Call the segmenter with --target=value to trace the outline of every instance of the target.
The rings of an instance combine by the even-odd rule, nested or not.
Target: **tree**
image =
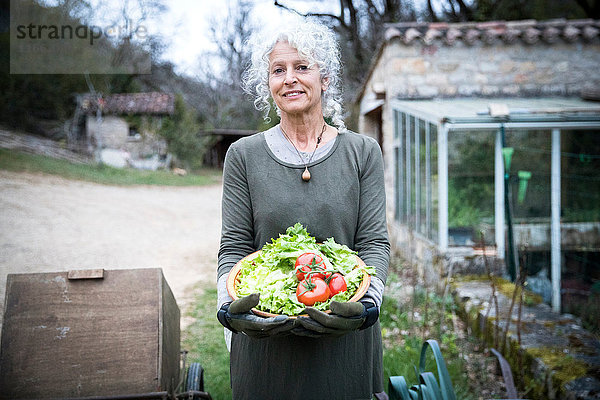
[[[243,0],[236,4],[228,3],[228,13],[225,19],[221,21],[214,21],[211,25],[211,39],[216,45],[217,50],[204,59],[200,67],[202,72],[198,79],[207,87],[203,95],[201,111],[206,122],[206,129],[215,127],[245,129],[258,129],[263,123],[259,113],[255,109],[251,100],[247,98],[241,87],[243,73],[250,60],[250,55],[245,44],[251,33],[253,28],[250,22],[251,1]]]
[[[595,19],[600,19],[600,1],[596,0],[575,0],[576,2],[581,8],[585,13],[587,17]]]
[[[433,21],[444,20],[452,22],[475,21],[506,20],[534,19],[543,20],[554,18],[598,18],[600,13],[600,2],[596,0],[474,0],[470,1],[462,0],[446,0],[441,3],[442,10],[439,14],[434,11],[431,0],[427,0],[429,19]]]
[[[202,166],[204,154],[211,138],[200,135],[200,128],[195,111],[187,106],[181,96],[177,95],[175,99],[175,110],[173,115],[164,118],[159,133],[166,140],[169,151],[183,167],[189,170],[197,169]]]
[[[0,121],[8,126],[20,128],[30,132],[59,139],[65,136],[64,122],[73,116],[76,104],[75,94],[90,91],[83,74],[56,74],[52,75],[34,74],[10,74],[10,51],[8,25],[4,26],[8,19],[0,18],[0,87]],[[32,8],[40,18],[40,22],[49,21],[58,25],[76,26],[100,23],[93,19],[95,13],[102,14],[102,10],[93,9],[88,0],[58,0],[53,2],[42,0],[20,0],[18,6],[25,9]],[[96,91],[103,93],[133,92],[140,90],[140,76],[133,74],[103,74],[90,77]],[[113,20],[101,22],[120,24],[126,19],[139,24],[151,17],[156,18],[165,8],[160,6],[164,0],[136,0],[136,5],[141,11],[129,8],[120,8]],[[129,57],[134,49],[139,55],[141,50],[138,44],[123,37],[124,41],[110,41],[103,37],[94,42],[93,48],[97,49],[101,46],[109,50],[110,56],[116,59]],[[8,15],[10,9],[8,0],[1,0],[0,9]],[[72,54],[83,59],[84,55],[74,47]],[[156,58],[159,53],[153,53],[151,57]],[[85,46],[90,52],[92,46]]]

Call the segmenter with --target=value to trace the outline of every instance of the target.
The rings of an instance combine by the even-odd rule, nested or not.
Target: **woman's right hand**
[[[300,336],[316,337],[329,336],[341,336],[352,331],[365,329],[371,326],[377,321],[379,314],[378,308],[371,301],[357,302],[340,302],[332,301],[330,305],[331,313],[326,313],[310,306],[305,309],[307,316],[299,316],[296,320],[296,326],[292,332],[293,333]]]
[[[248,336],[256,338],[263,338],[278,335],[284,335],[289,333],[294,327],[294,321],[287,316],[283,315],[265,318],[256,315],[251,312],[252,308],[258,305],[259,301],[259,293],[255,293],[250,295],[240,298],[230,303],[226,303],[222,305],[217,314],[217,318],[222,325],[234,333],[242,332]]]

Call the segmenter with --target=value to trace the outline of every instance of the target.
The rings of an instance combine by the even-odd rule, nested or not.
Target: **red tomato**
[[[342,275],[338,273],[334,273],[328,281],[328,286],[330,290],[330,297],[334,296],[334,295],[347,290],[347,285],[345,279]]]
[[[326,269],[322,257],[314,253],[308,252],[300,255],[296,260],[295,265],[295,269],[296,275],[299,281],[306,279],[306,274],[311,273],[310,276],[314,276],[318,277],[322,279],[326,277],[323,273],[317,272]]]
[[[297,288],[296,292],[298,301],[308,306],[313,306],[317,302],[323,302],[329,299],[330,295],[330,291],[328,286],[323,279],[317,278],[315,277],[308,280],[301,281]]]

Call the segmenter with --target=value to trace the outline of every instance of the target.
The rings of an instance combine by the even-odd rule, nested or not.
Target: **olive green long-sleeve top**
[[[222,220],[222,232],[218,264],[218,277],[228,273],[237,261],[262,247],[297,222],[301,222],[320,243],[330,237],[356,251],[366,264],[374,266],[380,279],[386,281],[389,258],[389,243],[386,224],[383,162],[380,147],[372,138],[347,131],[339,134],[331,150],[322,158],[308,165],[311,175],[310,181],[305,182],[300,178],[305,167],[282,162],[271,152],[262,133],[241,139],[231,146],[226,156],[223,179]],[[383,391],[382,352],[380,327],[377,322],[373,327],[335,338],[331,337],[316,339],[293,335],[263,339],[254,339],[241,334],[233,334],[231,352],[231,380],[234,399],[369,399],[373,393]]]

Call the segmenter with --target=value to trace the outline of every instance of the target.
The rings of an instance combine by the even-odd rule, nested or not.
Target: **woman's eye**
[[[302,70],[307,70],[310,68],[306,65],[301,65],[297,67],[299,68],[297,69]]]
[[[281,68],[275,68],[272,73],[275,74],[279,74],[283,72],[283,69]]]

